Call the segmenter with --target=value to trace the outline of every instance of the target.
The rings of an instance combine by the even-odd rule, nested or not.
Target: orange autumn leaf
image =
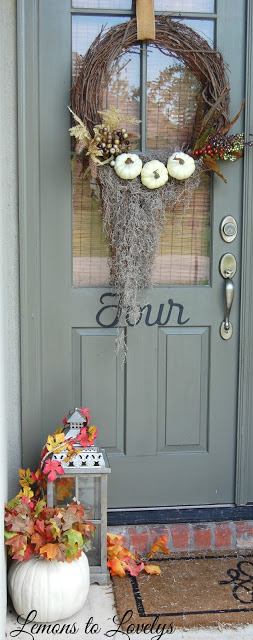
[[[118,575],[119,577],[123,577],[126,575],[124,570],[123,565],[124,563],[117,558],[116,557],[112,557],[107,563],[107,567],[108,566],[110,570],[110,574],[113,576]]]
[[[167,535],[164,535],[153,544],[150,550],[149,554],[149,558],[151,558],[155,552],[162,552],[168,554],[170,553],[168,547],[166,546],[168,538]]]
[[[157,565],[146,565],[145,564],[144,569],[147,574],[154,575],[160,575],[161,573],[161,568]]]
[[[119,553],[119,557],[123,557],[128,556],[133,559],[136,560],[137,560],[137,553],[133,554],[131,551],[126,548],[121,547],[121,549]]]
[[[60,545],[53,543],[47,543],[47,544],[40,548],[39,551],[42,556],[49,560],[52,559],[53,559],[57,556],[58,552],[58,546]]]
[[[64,459],[64,463],[69,462],[77,455],[82,452],[82,450],[81,448],[75,449],[72,448],[71,445],[66,444],[66,455]],[[65,452],[65,449],[64,450]]]
[[[122,553],[122,547],[119,545],[110,545],[112,546],[107,546],[107,553],[109,557],[112,557],[117,556],[121,551]]]
[[[122,537],[121,535],[111,534],[112,533],[108,534],[107,532],[107,541],[109,545],[118,544],[120,544],[122,547]]]
[[[203,156],[203,161],[206,167],[210,170],[217,174],[226,184],[227,182],[227,180],[219,170],[219,168],[216,162],[216,159],[208,156],[204,157]]]

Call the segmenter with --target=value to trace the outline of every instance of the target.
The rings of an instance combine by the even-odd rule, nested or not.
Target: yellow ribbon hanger
[[[137,40],[155,40],[155,27],[154,4],[154,0],[136,0],[136,7],[137,29]]]

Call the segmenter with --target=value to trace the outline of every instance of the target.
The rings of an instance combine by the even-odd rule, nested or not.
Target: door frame
[[[39,129],[38,75],[39,69],[38,47],[39,37],[38,30],[39,0],[19,0],[18,5],[18,114],[19,132],[18,136],[19,156],[19,214],[20,236],[20,282],[21,304],[21,369],[22,391],[22,433],[29,435],[29,447],[27,459],[38,446],[38,430],[42,422],[43,407],[41,393],[41,364],[42,358],[41,343],[40,270],[41,248],[40,244]],[[247,345],[252,344],[253,285],[248,276],[253,270],[253,257],[252,253],[253,221],[251,213],[253,198],[253,186],[251,179],[253,172],[253,152],[246,147],[244,157],[243,194],[241,288],[238,387],[237,444],[235,505],[247,505],[248,494],[250,430],[253,416],[253,354]],[[253,127],[253,2],[246,0],[247,17],[246,34],[245,93],[246,100],[245,113],[245,136],[247,140]]]

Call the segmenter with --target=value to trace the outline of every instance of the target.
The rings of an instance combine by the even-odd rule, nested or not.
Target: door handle
[[[229,319],[234,296],[234,284],[232,279],[228,278],[225,283],[225,319],[222,323],[220,327],[220,334],[223,339],[228,340],[232,335],[233,330],[232,325]]]
[[[230,319],[230,314],[233,302],[234,294],[234,284],[232,278],[235,275],[237,266],[235,257],[231,254],[227,254],[229,253],[223,255],[220,261],[220,272],[222,276],[225,280],[225,320],[221,323],[220,328],[220,334],[223,339],[227,340],[231,338],[233,332],[233,328]]]

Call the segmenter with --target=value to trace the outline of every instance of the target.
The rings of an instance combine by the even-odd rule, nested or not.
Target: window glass
[[[203,13],[210,12],[214,12],[215,8],[215,0],[154,0],[154,5],[155,11],[177,11],[181,13],[185,11],[190,12],[198,12]]]
[[[157,149],[172,145],[179,146],[190,143],[198,96],[201,89],[201,84],[189,69],[181,62],[174,57],[163,53],[149,44],[148,49],[147,78],[147,149]],[[210,46],[213,46],[214,36],[214,21],[200,20],[184,20],[183,22],[196,31],[209,42]]]
[[[131,10],[132,6],[132,0],[72,0],[72,4],[73,8],[96,9],[114,9],[127,10]]]
[[[209,283],[210,254],[210,178],[204,173],[201,182],[194,193],[188,209],[184,211],[181,205],[167,211],[165,225],[154,267],[153,281],[158,285],[201,285]],[[169,55],[165,55],[156,49],[148,46],[147,80],[147,147],[149,151],[166,147],[170,148],[181,147],[190,141],[200,85],[197,79],[185,65]],[[83,169],[88,166],[88,158],[77,158],[74,165],[72,182],[73,188],[73,281],[74,287],[109,285],[108,259],[109,253],[108,242],[103,231],[102,211],[99,182],[89,174],[84,175]],[[110,80],[103,92],[103,110],[113,104],[124,113],[140,119],[140,50],[136,48],[134,53],[125,53],[120,62],[116,61],[112,67]],[[81,58],[104,25],[108,28],[125,21],[126,17],[74,15],[72,39],[73,49],[73,80]],[[212,44],[214,39],[214,22],[206,20],[187,19],[183,21],[196,30]],[[138,126],[126,124],[128,131],[139,134]]]
[[[102,109],[106,109],[111,105],[121,110],[127,117],[132,116],[140,121],[140,60],[139,47],[137,46],[134,54],[127,53],[113,63],[109,82],[103,91]],[[72,59],[73,81],[77,72],[80,61],[80,56],[83,56],[103,27],[107,30],[116,25],[127,21],[126,17],[122,18],[110,17],[75,15],[72,19]],[[139,125],[132,124],[127,124],[128,132],[134,134],[138,139],[139,135]]]
[[[215,0],[154,0],[154,5],[155,11],[176,11],[181,12],[185,11],[190,12],[199,12],[203,13],[210,12],[214,12],[215,8]],[[93,9],[100,9],[104,10],[109,9],[132,10],[132,0],[72,0],[72,4],[73,8]]]

